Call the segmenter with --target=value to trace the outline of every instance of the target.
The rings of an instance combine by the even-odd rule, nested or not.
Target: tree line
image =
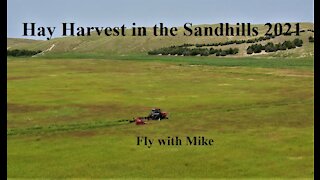
[[[256,42],[264,41],[272,39],[276,37],[277,36],[273,35],[271,36],[264,36],[257,38],[250,39],[246,40],[233,40],[224,42],[214,43],[208,43],[196,44],[192,44],[188,43],[177,46],[179,47],[188,47],[193,46],[197,47],[210,46],[223,46],[233,44],[253,43],[258,43]],[[293,32],[284,33],[283,35],[289,36],[296,33],[296,31],[291,31]],[[300,30],[300,32],[304,32],[308,31],[310,32],[314,32],[314,30],[310,29],[306,29],[308,30]]]
[[[264,46],[260,44],[256,44],[252,45],[247,48],[247,54],[257,53],[261,53],[263,49],[266,52],[275,52],[279,50],[283,50],[292,49],[297,47],[301,47],[303,45],[303,41],[300,39],[297,38],[292,41],[285,41],[282,43],[275,44],[271,42],[270,42],[265,45]]]
[[[26,50],[22,49],[23,50],[15,49],[13,50],[7,50],[7,56],[12,56],[16,57],[23,56],[32,56],[42,52],[43,51],[38,50],[34,51],[30,50]]]
[[[207,56],[215,54],[217,56],[235,55],[236,54],[240,51],[239,50],[238,48],[230,48],[225,50],[219,49],[209,48],[211,49],[203,48],[189,48],[177,46],[169,46],[171,47],[167,47],[154,50],[148,52],[149,55],[175,55],[192,56],[196,56],[198,55],[203,56]]]
[[[273,35],[271,36],[265,36],[257,38],[245,40],[234,40],[222,42],[214,43],[210,43],[194,44],[186,44],[180,45],[177,47],[188,47],[193,46],[197,47],[212,46],[222,46],[234,44],[252,43],[256,43],[256,42],[268,40],[277,37]]]

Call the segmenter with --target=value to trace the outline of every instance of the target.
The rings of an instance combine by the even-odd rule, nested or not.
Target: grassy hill
[[[84,37],[71,37],[55,38],[48,41],[46,40],[34,40],[26,39],[8,38],[7,48],[12,49],[43,50],[42,51],[48,50],[51,46],[51,51],[46,51],[43,55],[52,55],[68,53],[77,54],[96,54],[111,55],[146,54],[148,51],[164,47],[175,45],[180,45],[186,43],[190,43],[194,44],[201,43],[206,43],[223,42],[233,40],[245,40],[254,38],[256,37],[249,36],[245,37],[241,36],[226,37],[226,36],[221,37],[213,36],[183,36],[183,29],[181,26],[178,31],[178,35],[174,37],[156,37],[152,35],[151,28],[147,28],[148,36],[140,37],[129,36],[128,32],[126,37],[99,36],[96,34]],[[277,52],[268,54],[268,56],[294,56],[292,57],[301,56],[313,56],[313,44],[308,43],[308,37],[314,35],[313,32],[305,31],[307,32],[302,32],[298,38],[302,39],[304,43],[303,47],[283,52]],[[244,44],[236,45],[234,44],[221,47],[217,47],[222,49],[226,48],[235,47],[239,48],[239,54],[236,56],[246,56],[246,49],[250,44],[246,43]],[[282,42],[286,40],[292,40],[297,37],[293,35],[291,36],[283,36],[283,35],[261,43],[264,44],[271,42],[275,43]],[[268,27],[261,25],[251,25],[259,28],[259,37],[264,35]],[[313,29],[313,23],[300,23],[301,30]],[[193,27],[200,26],[207,26],[214,27],[219,26],[216,24],[214,25],[193,25]],[[130,29],[126,30],[130,32]]]

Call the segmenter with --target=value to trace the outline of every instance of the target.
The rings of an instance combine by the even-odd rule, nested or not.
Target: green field
[[[78,57],[74,54],[64,54],[59,56],[48,56],[44,58],[8,58],[7,96],[8,174],[9,178],[197,178],[313,178],[314,160],[313,142],[314,114],[314,82],[313,57],[297,58],[270,58],[266,57],[250,58],[176,57],[145,56],[141,55],[117,56],[91,55]],[[160,146],[156,144],[149,148],[143,145],[137,146],[137,136],[145,136],[156,139],[178,136],[182,139],[187,136],[203,136],[214,139],[214,146]],[[118,121],[124,119],[147,115],[152,107],[159,107],[169,113],[169,120],[154,121],[142,126]]]

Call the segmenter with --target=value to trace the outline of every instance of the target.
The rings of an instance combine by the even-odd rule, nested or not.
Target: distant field
[[[123,60],[129,61],[152,62],[164,62],[176,64],[180,65],[184,64],[193,65],[208,65],[212,66],[233,67],[250,67],[273,68],[285,68],[304,69],[308,69],[313,71],[314,64],[313,57],[296,58],[272,57],[270,56],[244,57],[199,57],[161,56],[153,56],[134,54],[136,55],[127,55],[119,56],[115,55],[95,54],[81,54],[67,53],[58,54],[48,55],[44,58],[49,59],[58,59],[62,60],[65,59],[69,60],[80,59],[84,60],[91,59],[98,59],[102,60],[106,59]],[[43,59],[40,56],[39,59]],[[34,58],[28,58],[31,59],[36,59]]]
[[[90,55],[79,57],[75,54],[64,53],[43,58],[8,58],[7,98],[8,108],[7,114],[8,136],[8,178],[149,178],[153,177],[170,178],[313,178],[313,138],[314,90],[313,57],[299,58],[271,58],[267,57],[251,58],[176,57],[146,56],[139,55],[121,56]],[[169,136],[204,136],[215,139],[214,147],[163,146],[155,145],[150,148],[136,145],[136,136],[147,136],[151,138],[165,138]],[[169,120],[158,121],[142,126],[120,122],[118,120],[147,115],[151,107],[159,107],[169,112]]]

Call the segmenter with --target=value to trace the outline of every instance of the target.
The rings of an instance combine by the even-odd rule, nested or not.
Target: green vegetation
[[[235,48],[230,48],[226,50],[217,49],[209,48],[211,49],[201,48],[189,48],[172,46],[171,47],[163,48],[151,51],[148,52],[149,55],[176,55],[191,56],[195,56],[199,55],[202,56],[206,56],[216,54],[216,56],[220,56],[233,55],[238,53],[239,51],[239,49]]]
[[[301,39],[295,38],[297,39],[294,39],[293,43],[295,47],[301,47],[303,45],[303,41]]]
[[[96,54],[89,54],[59,53],[57,54],[51,54],[46,56],[46,59],[51,60],[59,59],[64,60],[72,60],[76,59],[80,60],[95,59],[102,60],[109,59],[130,61],[151,62],[158,62],[177,63],[183,65],[185,64],[190,65],[204,65],[208,66],[229,67],[241,67],[264,68],[279,68],[283,69],[287,68],[294,69],[306,69],[313,70],[314,62],[310,60],[311,57],[288,58],[268,57],[238,57],[236,58],[228,56],[223,58],[217,58],[214,56],[159,56],[137,55],[120,56],[114,55]],[[41,57],[34,58],[25,58],[29,60],[34,59],[44,59]],[[12,59],[8,59],[9,61]]]
[[[215,43],[199,44],[198,44],[193,45],[197,47],[210,46],[223,46],[232,44],[236,44],[251,43],[255,43],[257,42],[269,40],[276,37],[276,36],[272,35],[274,36],[264,36],[257,38],[250,39],[246,40],[235,40],[223,42]]]
[[[309,42],[314,42],[314,37],[311,36],[308,38]]]
[[[264,46],[260,44],[256,44],[252,45],[247,48],[247,54],[257,53],[261,53],[263,49],[266,52],[275,52],[279,50],[283,50],[292,49],[297,47],[301,47],[303,43],[304,42],[300,39],[297,38],[292,41],[286,41],[282,43],[279,43],[275,45],[271,42],[269,42],[265,45]]]
[[[212,43],[194,44],[184,44],[176,47],[188,47],[193,46],[197,47],[212,46],[222,46],[234,44],[252,43],[255,43],[272,39],[276,37],[277,36],[273,35],[271,36],[263,36],[256,38],[249,39],[245,40],[234,40],[222,42]],[[287,36],[291,36],[292,34],[296,34],[296,32],[294,31],[292,32],[290,32],[282,34],[282,35]],[[314,32],[313,30],[309,29],[307,31]],[[305,30],[300,30],[300,32],[305,32]]]
[[[15,57],[22,56],[31,56],[35,55],[39,53],[41,53],[41,51],[40,50],[36,51],[26,50],[22,49],[24,50],[14,49],[16,50],[7,50],[7,56],[11,56]]]
[[[239,48],[239,53],[235,56],[241,56],[246,54],[246,50],[248,46],[254,44],[253,39],[263,39],[265,32],[269,29],[261,23],[257,25],[251,25],[259,28],[259,36],[255,37],[245,36],[233,36],[235,37],[215,36],[211,37],[207,36],[202,37],[196,36],[183,36],[183,28],[178,28],[177,36],[173,37],[156,37],[152,35],[152,29],[147,27],[147,36],[143,37],[130,36],[129,28],[126,33],[129,36],[121,37],[109,37],[99,36],[93,32],[90,37],[76,37],[54,38],[49,41],[43,40],[15,39],[8,37],[7,48],[14,49],[23,49],[35,51],[40,50],[44,51],[55,45],[55,47],[50,51],[46,51],[42,57],[50,55],[69,53],[76,55],[80,54],[79,56],[90,54],[107,56],[111,55],[115,55],[119,56],[124,55],[145,55],[150,51],[166,47],[175,46],[182,46],[186,44],[191,48],[196,48],[195,45],[208,44],[215,44],[220,43],[229,45],[224,45],[217,48],[211,47],[217,49],[221,48],[223,50],[230,48]],[[285,57],[308,56],[313,52],[312,45],[308,40],[308,36],[314,36],[313,32],[307,30],[312,30],[314,25],[313,23],[300,23],[301,29],[305,31],[300,33],[299,37],[307,48],[302,48],[293,50]],[[263,44],[268,42],[272,42],[275,44],[286,41],[286,40],[291,41],[298,36],[287,36],[281,35],[264,41],[259,41]],[[237,43],[250,40],[251,43],[246,43],[236,44]],[[219,25],[209,25],[213,28]],[[196,25],[199,26],[209,26],[207,25]],[[281,53],[276,53],[281,57]],[[236,43],[230,44],[230,42],[236,42]]]
[[[271,178],[296,179],[313,178],[314,161],[313,141],[314,115],[314,44],[308,40],[313,36],[313,23],[301,23],[302,30],[298,39],[294,36],[280,36],[268,39],[264,37],[186,37],[182,36],[170,37],[101,37],[97,36],[57,38],[46,41],[19,39],[8,39],[7,49],[15,49],[33,51],[42,50],[41,56],[33,57],[7,57],[7,113],[8,177],[23,179],[29,178],[50,179],[73,178],[126,178],[130,179],[155,178],[210,178]],[[161,146],[156,143],[150,148],[143,146],[137,146],[137,135],[155,139],[179,136],[182,140],[187,136],[203,136],[214,139],[214,147],[177,146]],[[139,116],[146,116],[152,107],[159,107],[169,113],[169,120],[153,121],[143,126],[137,126],[124,120]],[[267,30],[263,25],[257,25],[261,34]],[[155,55],[160,54],[172,56],[148,56],[147,52]],[[254,52],[260,55],[247,57]],[[262,44],[248,44],[260,41]],[[222,46],[218,49],[209,46]],[[263,51],[276,53],[261,53]],[[227,56],[222,58],[215,56]]]
[[[8,178],[155,178],[313,178],[314,158],[313,145],[314,99],[313,59],[309,57],[305,58],[236,58],[152,56],[111,56],[107,58],[94,54],[96,59],[74,59],[76,54],[53,55],[46,58],[18,58],[8,57],[8,91],[7,110],[8,124],[8,159],[7,164]],[[145,136],[156,139],[178,136],[183,139],[187,136],[203,136],[214,139],[214,147],[168,146],[160,146],[155,144],[150,148],[136,145],[136,136]],[[147,114],[150,108],[156,106],[169,112],[169,120],[155,121],[143,126],[138,126],[120,121]]]

